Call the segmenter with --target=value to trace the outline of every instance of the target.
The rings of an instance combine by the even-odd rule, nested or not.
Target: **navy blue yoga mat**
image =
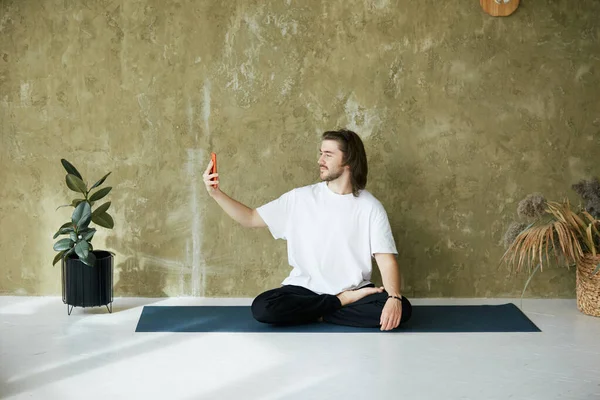
[[[360,328],[336,325],[327,323],[316,323],[294,326],[279,327],[257,322],[253,317],[249,306],[144,306],[135,332],[288,332],[292,333],[311,332],[329,333],[350,332],[382,332],[377,328]],[[513,304],[500,305],[414,305],[411,319],[393,332],[540,332],[539,328]]]

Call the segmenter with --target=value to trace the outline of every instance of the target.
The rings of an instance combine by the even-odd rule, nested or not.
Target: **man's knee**
[[[406,297],[402,296],[402,310],[401,323],[405,323],[406,322],[411,318],[412,312],[412,306],[410,302]]]
[[[267,298],[267,293],[262,293],[254,299],[251,306],[251,310],[254,318],[258,321],[264,323],[272,323],[272,318],[271,314],[269,310]]]

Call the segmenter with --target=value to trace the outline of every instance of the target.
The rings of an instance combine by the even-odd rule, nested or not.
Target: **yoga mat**
[[[382,333],[401,332],[540,332],[539,328],[513,304],[501,305],[413,305],[412,316],[409,321],[392,331],[383,332],[376,328],[360,328],[323,323],[316,323],[293,326],[274,326],[258,322],[252,317],[250,306],[144,306],[135,332],[233,332],[300,333],[308,332],[329,333],[353,332],[357,333],[376,332]]]

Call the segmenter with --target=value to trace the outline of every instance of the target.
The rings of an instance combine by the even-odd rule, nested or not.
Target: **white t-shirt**
[[[316,184],[294,189],[256,209],[275,239],[287,239],[288,261],[293,270],[281,284],[301,286],[319,294],[338,294],[343,291],[362,287],[370,283],[372,268],[372,256],[376,253],[390,253],[397,254],[395,243],[384,207],[372,194],[363,189],[357,198],[351,194],[343,195],[337,194],[330,189],[325,181]]]

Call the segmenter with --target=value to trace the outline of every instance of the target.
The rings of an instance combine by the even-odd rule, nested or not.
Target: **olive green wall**
[[[512,276],[497,263],[504,250],[500,242],[504,231],[516,214],[516,203],[527,194],[539,190],[551,199],[574,196],[569,186],[580,179],[600,175],[598,160],[600,140],[600,2],[593,0],[523,0],[515,15],[497,19],[483,13],[477,0],[206,1],[111,0],[0,0],[0,220],[0,294],[51,295],[60,294],[60,268],[50,266],[54,256],[52,234],[70,215],[70,208],[55,209],[78,196],[66,188],[60,157],[70,160],[92,183],[108,171],[115,230],[99,230],[93,244],[116,253],[115,290],[117,296],[252,296],[279,283],[288,273],[285,242],[273,240],[267,230],[244,230],[227,217],[207,195],[201,179],[211,150],[218,153],[222,190],[254,208],[292,188],[316,182],[319,136],[323,131],[348,126],[364,138],[370,163],[369,189],[387,208],[400,255],[405,294],[411,297],[519,296],[526,275]],[[574,271],[550,269],[535,277],[529,296],[568,297],[574,296]]]

